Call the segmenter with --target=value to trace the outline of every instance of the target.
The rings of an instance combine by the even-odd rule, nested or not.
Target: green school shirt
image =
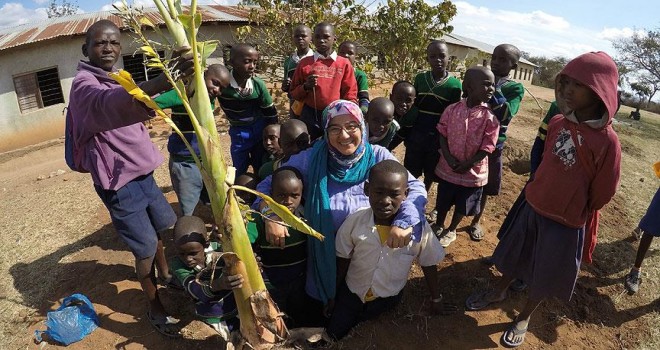
[[[500,122],[500,129],[496,146],[500,149],[507,139],[506,132],[507,132],[509,123],[518,111],[524,94],[524,87],[522,84],[512,80],[508,80],[499,87],[506,100],[505,104],[494,110],[493,112]]]
[[[234,88],[230,86],[222,90],[221,94],[218,98],[219,102],[229,121],[232,126],[252,125],[259,118],[267,118],[272,119],[272,122],[277,122],[277,113],[270,95],[263,80],[257,77],[251,77],[253,84],[253,90],[251,94],[247,96],[243,96]]]
[[[459,101],[461,97],[461,81],[455,77],[450,75],[439,82],[434,81],[431,70],[415,76],[414,85],[416,92],[416,97],[413,106],[400,122],[402,127],[412,125],[414,130],[429,133],[435,131],[440,118],[446,107]]]

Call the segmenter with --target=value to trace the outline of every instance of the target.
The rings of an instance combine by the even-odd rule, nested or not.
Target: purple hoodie
[[[131,96],[116,82],[109,77],[107,71],[91,65],[87,62],[81,61],[78,66],[78,72],[73,81],[69,99],[69,107],[73,120],[73,131],[75,146],[84,153],[82,166],[91,173],[94,184],[108,190],[117,190],[136,177],[150,173],[160,165],[164,159],[161,153],[151,141],[148,131],[142,122],[153,116],[149,109]]]

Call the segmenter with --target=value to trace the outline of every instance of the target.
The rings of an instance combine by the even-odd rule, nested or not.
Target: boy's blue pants
[[[231,141],[230,152],[232,159],[233,166],[237,169],[236,175],[237,177],[247,172],[248,166],[252,165],[255,174],[262,165],[263,157],[265,153],[263,146],[262,138],[263,130],[266,124],[265,120],[261,118],[252,124],[244,126],[230,126],[229,133]]]

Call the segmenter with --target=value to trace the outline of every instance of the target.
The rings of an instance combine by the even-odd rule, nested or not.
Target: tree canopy
[[[61,17],[74,14],[78,12],[79,7],[76,1],[60,0],[62,1],[55,0],[51,0],[46,10],[47,12],[48,18]]]
[[[642,32],[635,32],[631,37],[615,40],[611,43],[617,51],[618,56],[617,59],[618,63],[626,68],[628,79],[634,83],[636,83],[636,87],[649,92],[644,94],[648,97],[648,102],[652,99],[660,89],[660,30],[656,29],[654,30],[645,30]],[[638,94],[642,90],[634,89]]]

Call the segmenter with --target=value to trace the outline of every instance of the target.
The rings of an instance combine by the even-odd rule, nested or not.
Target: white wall
[[[64,132],[64,118],[62,112],[68,101],[72,81],[75,75],[78,62],[84,59],[80,48],[84,42],[84,35],[72,37],[64,37],[42,42],[38,42],[20,47],[0,51],[0,152],[11,150],[63,136]],[[37,71],[57,66],[62,88],[65,103],[46,107],[29,113],[22,114],[19,107],[13,81],[13,76]],[[202,26],[198,37],[204,40],[216,39],[221,41],[220,51],[222,44],[233,42],[232,30],[238,26],[211,24]],[[122,55],[134,53],[137,47],[129,33],[122,33]],[[209,63],[222,63],[220,59],[213,59]],[[117,63],[117,67],[124,67],[121,59]]]

